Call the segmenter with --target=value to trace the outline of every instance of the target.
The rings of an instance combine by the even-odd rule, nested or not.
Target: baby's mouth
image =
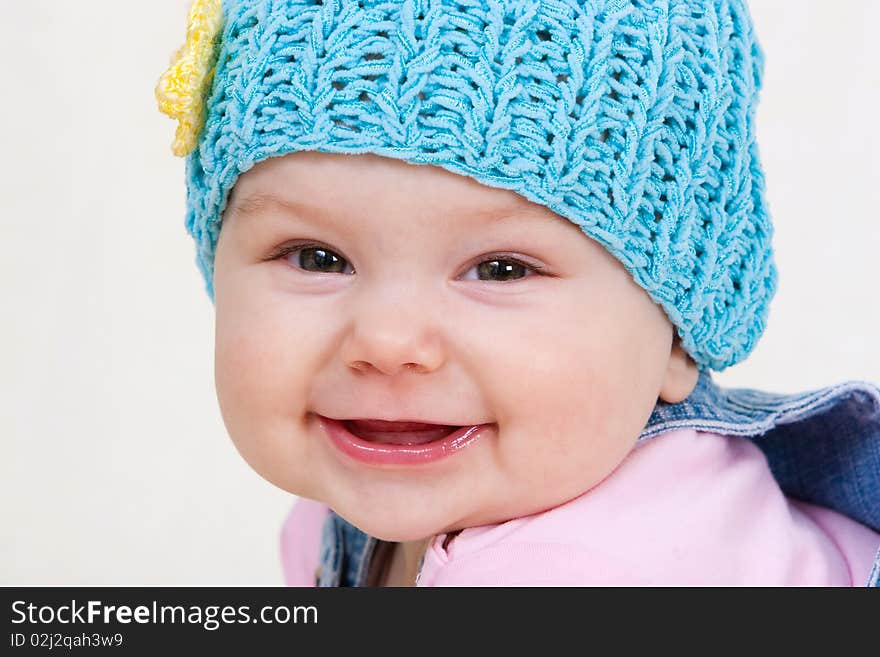
[[[419,445],[429,443],[443,438],[462,427],[430,424],[415,422],[397,422],[376,420],[354,419],[341,422],[349,432],[365,441],[399,445]]]

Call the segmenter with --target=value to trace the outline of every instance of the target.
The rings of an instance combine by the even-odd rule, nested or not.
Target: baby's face
[[[696,369],[685,363],[667,317],[611,255],[570,222],[510,191],[491,188],[439,168],[369,155],[346,155],[306,152],[262,161],[238,179],[224,216],[215,262],[216,345],[215,375],[218,398],[225,425],[239,452],[260,475],[290,493],[322,501],[362,530],[384,540],[410,541],[461,528],[501,521],[551,508],[584,492],[608,475],[632,448],[659,396],[684,398],[696,377]],[[319,418],[419,419],[458,426],[487,424],[470,444],[439,459],[405,463],[367,462],[351,456],[328,437]]]

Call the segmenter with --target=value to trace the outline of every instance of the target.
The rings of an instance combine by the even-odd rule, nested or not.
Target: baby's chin
[[[445,519],[438,514],[426,514],[418,509],[414,509],[401,512],[396,510],[393,514],[366,512],[355,510],[350,511],[340,508],[335,510],[337,514],[366,534],[381,540],[391,542],[406,542],[419,541],[462,528],[466,526]]]
[[[490,525],[496,525],[557,506],[555,502],[535,507],[534,505],[517,507],[509,505],[502,509],[470,508],[455,510],[451,508],[426,510],[420,507],[404,508],[398,505],[381,513],[377,513],[372,509],[335,509],[332,505],[328,504],[339,515],[363,532],[381,540],[391,542],[406,542],[419,541],[465,529]],[[568,501],[560,499],[557,503]]]

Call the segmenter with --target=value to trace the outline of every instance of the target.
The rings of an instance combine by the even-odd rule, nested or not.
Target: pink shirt
[[[501,523],[465,529],[443,549],[444,533],[435,537],[429,545],[416,583],[420,586],[626,586],[653,585],[864,586],[880,546],[880,534],[836,512],[785,497],[771,473],[763,453],[748,439],[699,432],[691,428],[671,431],[639,444],[606,479],[585,493],[550,510]],[[281,537],[281,554],[286,584],[293,586],[314,586],[321,526],[328,507],[311,500],[299,499],[285,521]]]

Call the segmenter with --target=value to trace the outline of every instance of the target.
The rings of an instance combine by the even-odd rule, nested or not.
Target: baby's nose
[[[385,321],[378,323],[363,321],[354,323],[341,348],[341,356],[352,369],[365,374],[374,371],[391,376],[408,373],[423,374],[436,370],[441,366],[445,358],[442,345],[431,327],[424,323],[413,324],[403,319],[397,321]]]

